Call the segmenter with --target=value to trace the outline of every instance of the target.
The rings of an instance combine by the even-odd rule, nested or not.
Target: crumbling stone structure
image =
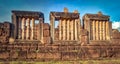
[[[120,33],[117,29],[113,29],[112,32],[112,40],[110,40],[116,44],[119,44],[120,42]]]
[[[25,60],[39,60],[43,61],[50,60],[72,60],[87,59],[91,59],[110,58],[120,58],[120,33],[118,30],[114,29],[112,31],[112,25],[110,21],[110,16],[102,14],[103,13],[99,12],[96,14],[85,14],[82,19],[83,20],[83,24],[81,24],[80,16],[77,10],[76,10],[73,12],[68,12],[68,8],[64,8],[64,12],[50,12],[50,24],[46,23],[44,23],[44,17],[43,13],[39,12],[29,11],[15,11],[17,10],[12,11],[12,23],[4,22],[6,23],[0,23],[0,60]],[[58,21],[58,25],[55,29],[55,21]],[[13,43],[9,42],[10,37],[12,41],[14,39]]]
[[[104,15],[100,12],[97,13],[99,14],[85,14],[83,17],[83,29],[86,29],[88,31],[89,35],[88,34],[89,39],[89,43],[91,43],[95,41],[95,42],[100,41],[98,42],[102,41],[104,43],[103,41],[110,41],[111,40],[112,26],[112,25],[109,19],[109,16],[105,15]]]
[[[3,22],[5,23],[0,23],[0,43],[9,43],[9,39],[11,35],[12,31],[12,24],[8,22]]]
[[[44,22],[44,17],[43,13],[39,12],[25,11],[17,11],[13,10],[12,13],[12,22],[14,26],[14,30],[13,35],[12,35],[15,40],[20,40],[18,41],[23,40],[21,41],[30,40],[37,40],[41,41],[43,36],[42,25]],[[38,21],[38,24],[34,23],[37,21]]]
[[[42,40],[44,44],[50,44],[51,43],[50,30],[50,25],[48,23],[44,23],[43,26],[43,40]]]
[[[58,38],[57,41],[60,41],[58,40],[63,41],[79,41],[79,37],[78,39],[80,32],[80,25],[81,27],[80,21],[80,17],[78,11],[76,10],[72,13],[68,12],[68,9],[66,8],[64,8],[64,12],[51,12],[50,15],[50,25],[51,31],[50,29],[52,41],[54,43],[55,40],[56,42],[55,37],[56,39],[55,34],[55,32],[58,32],[56,35],[58,34]],[[59,28],[55,29],[55,23],[56,19],[59,23],[58,22],[58,27]],[[57,30],[59,31],[54,31]]]

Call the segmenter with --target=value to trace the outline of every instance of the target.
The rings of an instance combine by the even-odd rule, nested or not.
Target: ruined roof
[[[35,17],[44,18],[44,14],[42,12],[32,11],[24,11],[16,10],[12,10],[12,13],[16,15],[17,16],[23,16],[27,17],[25,16],[30,17]]]
[[[50,17],[53,16],[55,17],[55,20],[59,20],[60,18],[71,19],[75,19],[79,18],[79,13],[71,13],[59,12],[50,12]]]
[[[111,16],[105,15],[104,15],[100,12],[97,13],[99,14],[90,14],[88,13],[83,16],[83,19],[88,18],[92,20],[109,20],[109,17]]]

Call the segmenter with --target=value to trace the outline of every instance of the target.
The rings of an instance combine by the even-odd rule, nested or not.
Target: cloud
[[[120,22],[112,22],[112,29],[118,29],[120,32]]]

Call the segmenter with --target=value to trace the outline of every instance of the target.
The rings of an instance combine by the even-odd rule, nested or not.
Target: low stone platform
[[[120,58],[120,47],[119,43],[118,45],[109,44],[111,45],[85,45],[84,46],[78,45],[60,45],[56,44],[58,45],[52,44],[46,44],[42,45],[44,44],[34,43],[15,43],[13,44],[0,44],[1,45],[0,48],[0,61],[11,61],[15,60],[28,61],[32,60],[35,61],[42,61],[57,60],[73,60],[88,59],[94,59],[109,58]]]

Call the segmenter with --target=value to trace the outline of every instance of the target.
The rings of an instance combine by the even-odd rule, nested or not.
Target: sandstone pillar
[[[21,28],[22,21],[21,23],[21,18],[19,16],[19,27],[18,32],[19,30],[18,35],[18,39],[21,39],[21,33],[22,31],[21,30],[22,26]]]
[[[31,40],[34,40],[34,33],[35,25],[35,21],[33,17],[32,19],[32,23],[31,26],[32,24],[31,31]]]
[[[100,21],[102,22],[101,29],[101,36],[103,41],[104,35],[103,37],[104,28],[103,30],[104,25],[104,21]]]
[[[109,22],[109,40],[111,40],[112,32],[112,22],[107,21]]]
[[[22,18],[22,40],[26,39],[25,38],[25,18]]]
[[[90,40],[93,40],[93,24],[91,19],[90,24]]]
[[[99,31],[100,37],[99,35],[101,41],[102,39],[102,22],[100,20],[99,25]]]
[[[79,39],[78,38],[78,30],[77,23],[78,19],[76,19],[74,23],[76,24],[74,24],[75,28],[74,27],[75,30],[75,40]],[[80,28],[79,27],[79,29],[80,29]]]
[[[62,28],[61,30],[62,26],[62,22],[63,21],[59,20],[59,39],[60,41],[62,37],[62,33],[61,35],[62,32]]]
[[[67,20],[67,40],[70,40],[70,27],[69,29],[70,24],[70,20]]]
[[[96,25],[95,27],[95,21],[93,19],[92,23],[93,25],[92,29],[93,27],[93,40],[95,40],[96,39],[95,34],[96,31],[95,30]]]
[[[107,41],[109,37],[108,35],[109,27],[108,29],[109,25],[109,23],[110,22],[106,21],[106,37]]]
[[[26,39],[30,39],[30,20],[31,19],[27,18],[27,26],[26,35]]]
[[[79,32],[80,26],[79,24],[80,22],[79,18],[77,19],[75,19],[74,24],[74,39],[77,40],[78,40],[79,33],[78,35]],[[78,13],[78,10],[74,10],[74,13]]]
[[[112,26],[111,22],[107,21],[106,22],[106,39],[109,40],[110,40],[111,36],[112,29],[111,31],[112,28]]]
[[[106,27],[106,22],[104,20],[103,22],[103,40],[106,40],[106,30],[105,25]]]
[[[51,32],[52,42],[54,41],[54,37],[55,31],[54,33],[55,28],[54,30],[55,24],[55,20],[54,16],[51,16],[50,21],[50,26]]]
[[[81,23],[80,19],[78,19],[77,24],[77,28],[78,32],[76,33],[78,33],[77,37],[79,38],[80,33]]]
[[[66,36],[66,32],[65,34],[66,30],[66,29],[65,25],[66,27],[65,23],[66,23],[64,19],[63,22],[63,40],[65,40]]]
[[[17,20],[18,22],[16,14],[13,13],[12,16],[12,22],[14,25],[14,30],[12,32],[14,33],[11,34],[14,39],[16,39],[18,34],[17,31],[18,33],[18,27]]]
[[[64,30],[65,34],[64,40],[68,39],[67,38],[67,20],[66,19],[64,20],[65,26],[64,24],[65,30],[64,28],[65,32]]]
[[[38,39],[42,42],[43,38],[43,28],[42,24],[43,22],[43,18],[39,18],[39,29],[41,30],[38,31],[39,37]]]
[[[70,23],[71,25],[70,29],[71,27],[71,40],[75,39],[74,38],[73,31],[73,23],[74,21],[72,19]]]
[[[98,27],[99,25],[98,21],[96,21],[96,40],[99,40],[98,31],[99,31]]]
[[[73,31],[72,29],[73,33],[73,40],[75,40],[75,20],[73,18]]]

